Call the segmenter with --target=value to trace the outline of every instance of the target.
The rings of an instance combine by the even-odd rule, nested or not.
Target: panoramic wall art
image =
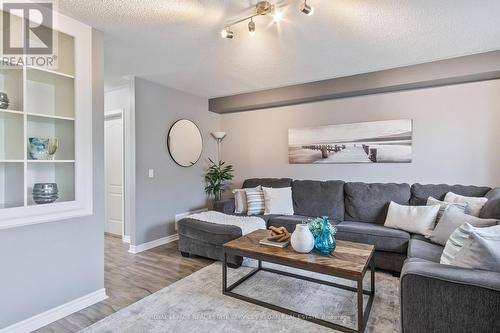
[[[412,159],[412,119],[392,120],[312,127],[294,128],[289,129],[289,164],[318,164],[325,163],[329,164],[342,163],[410,163]]]

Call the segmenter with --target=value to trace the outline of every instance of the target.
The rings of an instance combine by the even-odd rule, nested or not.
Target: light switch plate
[[[150,178],[154,178],[154,169],[149,169],[148,172],[148,177]]]

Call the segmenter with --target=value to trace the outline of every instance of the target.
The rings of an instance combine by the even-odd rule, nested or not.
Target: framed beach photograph
[[[290,128],[288,132],[289,142],[288,148],[289,164],[316,164],[325,163],[329,164],[342,163],[410,163],[412,159],[412,119],[392,120],[367,122],[298,128]]]

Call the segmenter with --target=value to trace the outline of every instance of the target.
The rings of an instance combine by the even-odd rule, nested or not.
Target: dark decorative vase
[[[327,216],[323,216],[323,222],[322,231],[320,235],[316,237],[315,242],[314,248],[322,254],[325,255],[330,255],[336,247],[336,243],[335,239],[332,234],[330,227],[329,221]]]
[[[38,204],[46,204],[55,202],[58,198],[58,188],[56,183],[38,183],[34,184],[32,196],[33,196],[33,201]]]

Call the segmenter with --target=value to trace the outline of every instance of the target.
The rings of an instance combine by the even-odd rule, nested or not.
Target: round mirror
[[[175,122],[169,130],[167,142],[169,152],[173,160],[180,166],[187,167],[194,165],[199,159],[201,155],[203,143],[200,131],[196,125],[191,120],[182,119]]]

